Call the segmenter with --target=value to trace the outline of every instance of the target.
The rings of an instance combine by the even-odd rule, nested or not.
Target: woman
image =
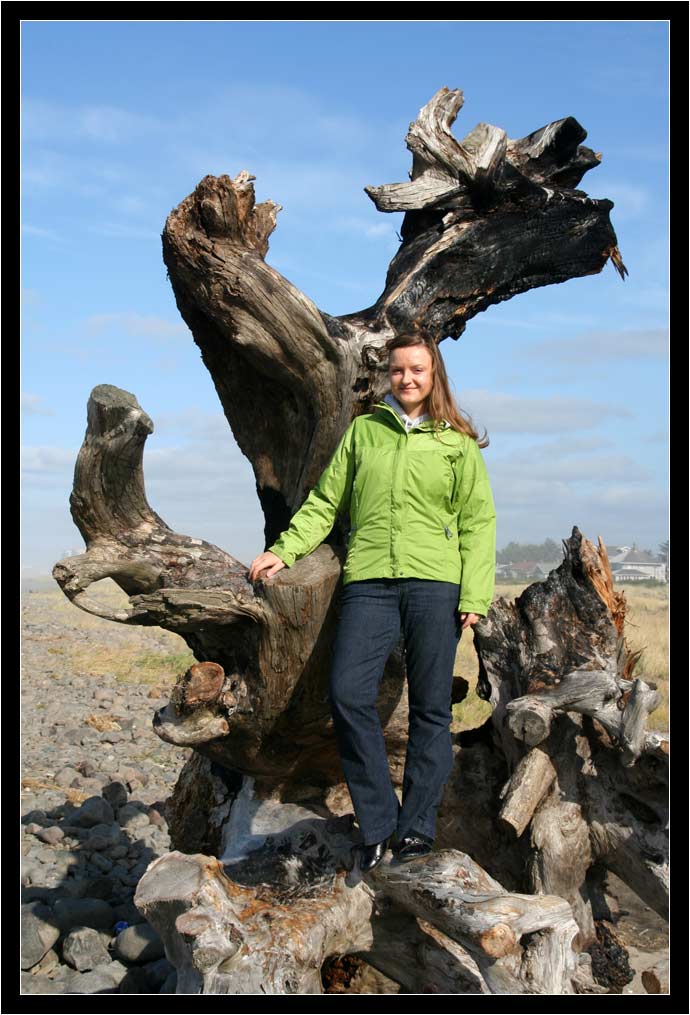
[[[486,470],[479,448],[487,445],[455,404],[437,343],[420,328],[387,341],[390,391],[372,412],[353,419],[318,482],[277,541],[250,564],[248,579],[269,578],[309,553],[329,534],[338,513],[349,514],[351,526],[330,680],[330,697],[339,752],[362,837],[358,859],[361,870],[371,870],[381,861],[392,839],[395,859],[404,861],[430,853],[434,839],[436,814],[453,761],[450,730],[453,665],[461,633],[488,613],[493,593],[495,566],[495,508]],[[409,734],[400,805],[392,786],[383,733],[375,705],[378,687],[388,657],[403,631],[405,643],[409,707]]]

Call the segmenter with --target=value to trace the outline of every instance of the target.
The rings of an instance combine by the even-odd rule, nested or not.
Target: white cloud
[[[596,326],[600,318],[594,315],[578,313],[569,313],[545,310],[525,310],[522,316],[516,318],[510,316],[510,310],[506,311],[506,302],[489,307],[468,322],[468,328],[493,328],[500,326],[531,331],[538,329],[546,329],[578,326],[583,328]]]
[[[391,241],[393,248],[398,249],[400,242],[396,234],[403,216],[398,216],[394,219],[388,218],[384,221],[351,215],[352,216],[338,216],[333,220],[326,224],[326,228],[336,232],[342,232],[363,237],[377,239],[382,238]]]
[[[152,135],[159,135],[167,128],[163,122],[151,116],[134,112],[114,106],[97,105],[69,106],[49,101],[26,98],[23,103],[22,114],[22,134],[25,141],[34,141],[82,139],[112,145],[122,144]]]
[[[65,474],[66,470],[73,470],[77,455],[77,451],[68,449],[50,446],[23,446],[20,451],[20,462],[22,472],[27,475],[52,475]]]
[[[139,337],[144,336],[163,342],[175,340],[183,336],[187,338],[191,337],[186,324],[181,321],[174,322],[154,315],[144,315],[133,312],[115,312],[92,315],[84,320],[83,325],[87,333],[93,336],[100,335],[107,331],[120,330],[126,334]]]
[[[86,231],[111,239],[133,240],[144,239],[160,243],[160,232],[153,228],[148,228],[123,222],[104,221],[100,222],[86,222]]]
[[[561,432],[591,429],[608,417],[629,417],[633,414],[626,407],[595,402],[589,399],[555,396],[548,398],[529,398],[493,391],[476,389],[460,391],[457,402],[472,418],[475,425],[487,429],[490,435],[495,432],[555,434]]]
[[[37,394],[27,393],[21,393],[20,398],[20,410],[23,414],[30,415],[55,415],[55,410],[43,404],[43,398]]]
[[[579,483],[607,484],[619,480],[634,482],[652,480],[652,472],[625,454],[600,455],[596,454],[555,455],[548,446],[528,448],[492,462],[491,472],[507,484],[536,482],[557,484],[564,488]]]
[[[668,332],[665,327],[642,329],[597,330],[566,338],[552,339],[520,346],[520,356],[538,359],[546,365],[554,362],[581,363],[615,360],[646,359],[666,358],[669,351]]]
[[[155,422],[156,434],[167,438],[171,436],[198,441],[229,442],[236,447],[230,426],[222,412],[210,413],[195,406],[182,411],[157,414]]]
[[[41,227],[36,226],[26,223],[22,223],[21,230],[25,234],[51,240],[58,242],[64,242],[64,238],[58,235],[55,231]]]
[[[530,455],[535,451],[544,456],[560,457],[578,455],[584,452],[597,451],[613,445],[613,440],[598,434],[591,436],[583,436],[577,437],[569,436],[542,443],[534,448],[525,451],[525,454]]]
[[[611,212],[611,220],[615,225],[619,222],[638,218],[646,213],[651,204],[651,196],[648,190],[640,186],[622,181],[610,180],[597,176],[596,181],[596,195],[590,190],[591,196],[604,197],[614,202],[614,207]]]

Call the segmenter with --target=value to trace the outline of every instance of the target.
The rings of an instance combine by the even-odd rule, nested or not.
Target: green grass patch
[[[169,680],[176,677],[185,672],[197,661],[190,649],[182,652],[171,653],[144,652],[135,656],[131,663],[128,673],[117,676],[118,682],[128,683],[133,682],[154,684],[162,680]]]
[[[128,684],[149,684],[154,685],[163,681],[172,682],[196,661],[189,648],[178,652],[129,650],[120,645],[116,647],[99,645],[75,651],[69,663],[77,673],[96,678],[106,676],[114,677],[117,683]]]

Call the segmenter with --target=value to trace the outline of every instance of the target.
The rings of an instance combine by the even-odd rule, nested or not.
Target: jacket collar
[[[397,423],[402,426],[406,432],[413,428],[420,428],[425,430],[429,430],[433,429],[434,424],[430,414],[424,414],[415,420],[413,427],[408,427],[407,422],[411,420],[392,393],[388,392],[382,401],[375,403],[375,408],[386,410],[390,414],[395,417]],[[444,427],[449,427],[450,423],[444,419],[443,421]]]

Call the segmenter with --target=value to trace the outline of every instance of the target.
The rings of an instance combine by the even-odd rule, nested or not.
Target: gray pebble
[[[41,828],[36,833],[36,837],[42,841],[49,844],[55,844],[63,839],[65,834],[63,830],[58,826],[54,825],[46,828]]]
[[[20,985],[21,994],[60,994],[65,993],[64,985],[59,981],[52,979],[45,975],[33,975],[29,972],[24,972],[21,974]]]
[[[159,992],[162,994],[175,994],[177,985],[177,972],[173,971],[167,978]]]
[[[102,836],[90,836],[89,838],[84,840],[82,845],[85,852],[91,853],[97,851],[107,850],[111,844],[109,839]]]
[[[75,973],[69,982],[66,993],[87,994],[112,994],[119,993],[119,982],[110,974],[107,966],[101,966],[93,970],[82,974]]]
[[[145,785],[148,783],[148,776],[140,769],[130,766],[126,766],[120,769],[122,775],[124,776],[127,783],[131,783],[134,779]]]
[[[140,966],[130,966],[126,975],[120,983],[120,993],[143,994],[148,994],[157,992],[157,988],[153,987],[149,976],[144,967]]]
[[[77,851],[68,849],[54,849],[52,852],[52,866],[60,870],[64,871],[77,866],[80,860],[80,855]]]
[[[106,873],[112,870],[113,864],[107,857],[100,853],[97,852],[92,855],[91,861],[94,866]]]
[[[54,906],[54,913],[60,928],[63,932],[67,932],[76,926],[82,926],[110,930],[114,924],[112,907],[105,900],[92,898],[83,898],[79,899],[58,899]]]
[[[97,776],[90,778],[81,778],[81,784],[79,788],[84,792],[92,794],[92,797],[100,797],[102,790],[102,780]]]
[[[135,877],[138,881],[145,874],[148,867],[154,857],[150,860],[145,860],[138,863],[131,869],[130,874],[131,877]]]
[[[47,815],[44,809],[33,809],[24,816],[23,820],[25,824],[29,824],[36,823],[40,825],[47,822]]]
[[[120,826],[130,831],[150,825],[148,814],[140,809],[135,803],[129,803],[119,808],[117,815],[117,819]]]
[[[75,728],[64,732],[62,739],[66,742],[73,746],[81,746],[84,735],[83,730],[79,728]]]
[[[153,927],[147,923],[142,923],[127,928],[117,935],[113,947],[113,953],[119,958],[127,962],[142,963],[153,961],[165,956],[165,952],[162,940]]]
[[[83,830],[78,826],[69,823],[64,820],[61,826],[63,832],[66,837],[74,838],[78,838]]]
[[[36,861],[42,864],[52,865],[54,863],[56,855],[56,851],[47,846],[32,846],[28,855]]]
[[[126,786],[122,781],[109,781],[102,789],[102,797],[107,800],[111,806],[115,811],[126,804],[128,799],[128,794]]]
[[[79,972],[92,970],[100,965],[111,961],[107,948],[109,940],[109,935],[105,935],[92,928],[86,927],[78,927],[69,932],[63,941],[62,950],[64,961]]]
[[[32,975],[48,975],[59,966],[60,962],[59,956],[52,947],[35,966],[31,970]]]
[[[68,801],[65,801],[49,809],[46,813],[46,817],[54,820],[58,820],[68,816],[72,816],[78,812],[80,808],[73,805]]]
[[[54,780],[56,784],[65,788],[74,785],[74,781],[80,779],[80,773],[75,769],[70,767],[66,767],[59,770],[55,775]]]
[[[116,744],[131,738],[125,736],[122,732],[116,731],[105,731],[99,735],[100,742],[105,743]]]
[[[114,883],[111,877],[98,876],[98,877],[84,881],[85,890],[84,897],[86,897],[108,901],[110,900],[114,889]]]
[[[37,901],[22,905],[20,930],[21,942],[21,968],[27,970],[38,963],[57,941],[60,935],[60,929],[51,909],[43,903]]]
[[[155,961],[148,963],[144,968],[148,976],[149,982],[154,990],[159,991],[171,973],[175,973],[175,967],[169,962],[167,958],[163,957]]]
[[[106,823],[111,824],[114,819],[114,814],[111,806],[108,801],[99,796],[94,795],[83,802],[75,819],[75,822],[82,827],[92,827],[98,824]]]

